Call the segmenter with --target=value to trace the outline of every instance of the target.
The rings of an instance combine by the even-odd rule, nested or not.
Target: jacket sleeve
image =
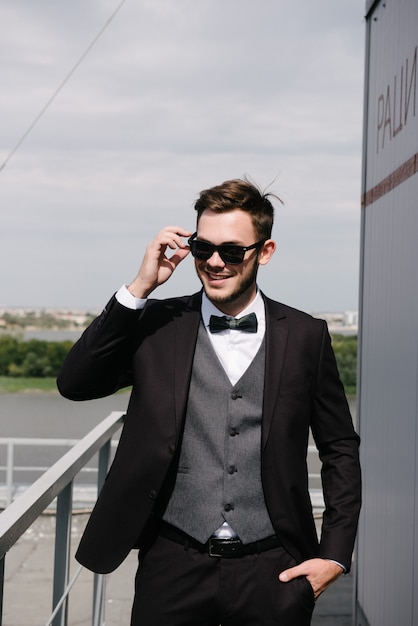
[[[57,386],[60,393],[65,397],[72,400],[87,400],[107,396],[124,387],[129,386],[132,382],[131,363],[133,353],[138,342],[137,329],[137,323],[142,312],[129,309],[121,305],[114,296],[106,306],[100,316],[94,320],[70,350],[62,366],[57,378]]]
[[[339,375],[330,337],[324,321],[322,343],[318,366],[314,397],[312,430],[322,464],[321,475],[325,506],[320,543],[320,557],[338,560],[349,572],[361,505],[361,474],[359,460],[359,446],[360,440],[354,429],[347,401]]]

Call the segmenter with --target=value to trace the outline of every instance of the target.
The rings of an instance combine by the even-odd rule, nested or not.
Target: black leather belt
[[[204,544],[203,544],[171,525],[165,522],[161,522],[158,530],[158,534],[165,538],[185,546],[186,547],[190,546],[202,553],[205,553],[212,557],[227,558],[235,558],[248,555],[261,553],[280,546],[281,544],[276,536],[272,536],[265,539],[247,544],[243,544],[239,539],[229,539],[212,537]]]

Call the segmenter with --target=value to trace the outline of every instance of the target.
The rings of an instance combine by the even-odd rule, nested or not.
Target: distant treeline
[[[40,378],[57,376],[58,372],[67,353],[73,344],[72,340],[60,341],[46,341],[34,339],[28,341],[24,341],[12,335],[4,335],[0,337],[0,376],[21,377],[31,377]]]
[[[21,377],[56,377],[63,361],[73,342],[69,340],[65,341],[46,341],[33,339],[29,341],[25,341],[10,335],[2,335],[0,339],[0,376]],[[333,335],[332,342],[341,378],[347,393],[355,393],[356,384],[357,350],[357,336],[351,336]]]
[[[357,336],[353,335],[332,335],[332,344],[335,354],[340,375],[347,394],[354,394],[356,390],[357,366]]]

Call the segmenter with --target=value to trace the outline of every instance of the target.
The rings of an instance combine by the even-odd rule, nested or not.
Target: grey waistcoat
[[[200,324],[193,365],[184,432],[175,487],[163,517],[164,520],[182,530],[200,542],[205,543],[214,531],[226,520],[245,544],[275,535],[266,507],[261,480],[261,422],[263,398],[265,353],[264,340],[254,360],[239,381],[233,387],[213,349],[203,324]]]

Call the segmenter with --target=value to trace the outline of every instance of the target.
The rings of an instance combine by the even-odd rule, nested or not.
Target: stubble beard
[[[255,258],[251,271],[237,286],[235,290],[228,294],[224,295],[215,293],[211,294],[207,293],[204,282],[199,272],[197,272],[199,280],[201,281],[204,290],[209,300],[216,305],[229,304],[237,301],[245,295],[252,287],[256,281],[258,270],[258,262]]]

